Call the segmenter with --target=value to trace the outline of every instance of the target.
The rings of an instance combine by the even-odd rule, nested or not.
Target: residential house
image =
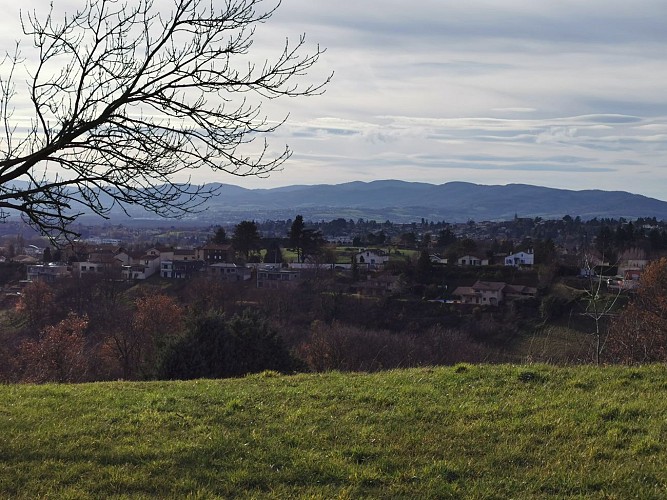
[[[399,277],[387,274],[381,274],[374,277],[369,276],[367,280],[358,282],[353,285],[353,290],[360,295],[369,296],[382,296],[389,295],[398,291],[399,287]]]
[[[235,252],[233,246],[230,244],[218,244],[210,242],[196,249],[196,259],[209,263],[221,263],[219,262],[227,263],[235,261]]]
[[[278,266],[263,266],[257,268],[257,288],[268,288],[272,289],[287,288],[293,287],[299,283],[301,273],[299,270],[282,268]]]
[[[524,267],[530,267],[534,265],[534,254],[532,250],[525,252],[522,251],[514,254],[508,255],[505,259],[505,266]]]
[[[628,259],[622,264],[618,266],[618,275],[624,277],[624,279],[639,279],[639,276],[644,269],[650,262],[648,259]],[[628,272],[630,277],[627,278]]]
[[[160,276],[164,278],[173,279],[189,279],[198,275],[201,275],[201,271],[204,266],[204,262],[197,260],[175,260],[169,260],[161,261],[160,266]]]
[[[152,255],[144,254],[139,258],[139,262],[123,266],[122,275],[124,279],[131,280],[142,280],[148,278],[160,270],[160,264],[161,264],[159,255]]]
[[[472,255],[466,255],[457,259],[457,266],[489,266],[489,259],[482,258]]]
[[[440,256],[436,254],[430,254],[429,256],[431,263],[444,265],[448,264],[448,259]]]
[[[160,245],[156,246],[148,249],[144,254],[149,255],[158,256],[162,262],[162,260],[173,260],[174,251],[174,247],[168,247]]]
[[[537,288],[521,285],[517,285],[507,284],[503,291],[505,300],[510,300],[515,299],[535,297],[537,294]]]
[[[47,264],[27,265],[27,281],[41,281],[50,283],[60,279],[71,275],[70,270],[67,265],[52,263]]]
[[[252,270],[253,269],[231,263],[217,263],[207,266],[207,272],[209,276],[221,281],[230,282],[241,282],[250,280],[252,276]]]
[[[198,260],[203,262],[203,260],[198,258],[196,249],[174,249],[172,259],[174,262],[179,261],[196,261]]]
[[[95,251],[89,253],[87,261],[72,262],[72,271],[75,276],[80,277],[94,275],[109,277],[120,277],[122,266],[122,260],[117,256],[121,249],[117,252],[110,249],[95,249]]]
[[[361,266],[365,266],[369,269],[378,269],[383,267],[389,260],[389,255],[382,250],[376,249],[368,249],[360,252],[355,255],[355,259],[357,264]]]
[[[465,304],[471,304],[497,306],[506,301],[526,297],[534,297],[537,292],[537,288],[518,285],[509,285],[503,282],[496,282],[478,281],[469,287],[465,286],[457,287],[452,294],[457,297]]]
[[[28,265],[29,264],[37,264],[41,260],[33,256],[22,254],[20,255],[14,256],[11,260],[14,262],[16,262]]]

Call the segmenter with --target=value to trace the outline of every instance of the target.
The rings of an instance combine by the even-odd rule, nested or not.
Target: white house
[[[466,255],[457,259],[457,266],[489,266],[489,260],[472,255]]]
[[[534,265],[534,254],[531,249],[527,252],[520,252],[510,255],[505,258],[505,265],[508,266],[521,267]]]
[[[360,252],[355,255],[355,259],[358,264],[367,266],[368,269],[375,269],[383,267],[385,263],[389,261],[389,255],[381,250],[365,250]]]
[[[141,256],[138,263],[123,266],[122,273],[123,278],[129,280],[135,279],[142,280],[148,278],[160,270],[160,257],[157,255],[152,255],[146,254]]]

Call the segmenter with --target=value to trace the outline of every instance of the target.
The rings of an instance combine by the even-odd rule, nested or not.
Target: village
[[[297,243],[289,237],[293,220],[255,223],[251,241],[235,246],[232,226],[215,242],[216,227],[173,230],[143,230],[135,233],[125,228],[86,227],[87,237],[57,248],[40,246],[40,238],[18,247],[25,239],[6,235],[2,261],[23,265],[25,273],[20,279],[4,283],[6,293],[17,292],[27,283],[35,281],[53,282],[67,277],[84,278],[94,276],[131,282],[150,280],[182,280],[205,277],[233,286],[264,288],[295,287],[302,281],[324,278],[335,289],[362,295],[378,296],[397,295],[406,291],[405,269],[421,266],[428,268],[416,282],[441,285],[436,295],[427,298],[455,303],[494,306],[516,299],[536,296],[539,288],[546,289],[536,271],[558,266],[558,274],[582,277],[603,276],[610,289],[633,290],[650,259],[661,256],[660,239],[665,230],[655,221],[635,221],[642,229],[625,241],[619,241],[618,234],[634,228],[631,221],[607,221],[597,226],[566,216],[558,222],[516,218],[512,221],[454,224],[427,222],[400,225],[388,222],[335,220],[328,223],[308,223],[309,231],[318,237],[314,247],[298,252]],[[491,269],[500,277],[502,268],[519,270],[517,283],[489,279]],[[436,284],[434,277],[448,273],[458,278]],[[456,271],[467,270],[467,282],[459,280]],[[609,236],[615,224],[616,235]]]

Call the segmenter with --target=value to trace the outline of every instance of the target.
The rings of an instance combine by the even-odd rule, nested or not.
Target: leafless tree
[[[619,285],[615,292],[608,289],[607,284],[607,280],[603,279],[602,270],[596,274],[592,258],[588,257],[585,260],[585,267],[588,280],[588,285],[584,291],[582,298],[585,305],[585,310],[582,314],[592,320],[594,324],[593,338],[594,342],[593,346],[594,350],[593,356],[595,364],[600,364],[601,356],[606,344],[608,333],[608,319],[613,315],[618,301],[621,295],[621,288]]]
[[[261,108],[270,99],[321,94],[330,76],[317,83],[303,83],[301,78],[317,63],[323,51],[318,47],[306,54],[304,35],[294,43],[287,40],[273,60],[262,60],[256,65],[250,52],[256,27],[270,18],[279,4],[262,11],[263,0],[227,0],[215,3],[202,0],[174,0],[169,12],[159,8],[152,0],[89,0],[77,11],[58,20],[52,8],[43,18],[32,12],[20,18],[25,36],[31,37],[37,57],[34,62],[23,54],[20,44],[5,57],[0,68],[0,217],[5,218],[15,210],[43,233],[75,234],[68,224],[86,211],[107,217],[113,208],[139,205],[162,216],[177,217],[191,212],[216,192],[204,186],[176,180],[178,174],[200,168],[241,176],[264,176],[281,167],[291,154],[288,147],[272,155],[266,142],[251,147],[250,143],[280,126],[285,117],[270,121]],[[16,101],[21,98],[20,74],[23,70],[32,117],[26,131],[18,123]]]

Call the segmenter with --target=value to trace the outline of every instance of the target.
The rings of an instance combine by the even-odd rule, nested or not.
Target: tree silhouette
[[[259,246],[260,237],[256,223],[253,221],[243,221],[235,226],[234,232],[232,238],[232,243],[235,249],[243,253],[246,260],[248,260],[250,252],[256,250]]]
[[[269,99],[320,94],[328,80],[303,84],[299,81],[318,61],[322,51],[318,46],[311,54],[305,53],[305,37],[286,43],[276,58],[252,63],[251,49],[255,27],[271,18],[277,6],[264,11],[262,0],[233,0],[209,3],[203,0],[173,0],[173,6],[161,9],[154,0],[82,0],[82,7],[59,21],[53,7],[41,17],[33,12],[21,18],[24,34],[32,39],[33,48],[16,50],[4,58],[0,83],[0,114],[3,124],[0,142],[0,218],[16,211],[44,233],[75,234],[68,224],[87,211],[106,217],[113,208],[139,205],[162,216],[177,217],[192,212],[217,189],[177,181],[177,175],[200,167],[237,176],[265,176],[281,166],[291,153],[288,147],[272,155],[267,144],[249,147],[253,140],[277,129],[285,118],[268,118],[261,110],[261,103]],[[16,121],[19,114],[32,116],[26,131]],[[14,102],[29,101],[33,110],[17,109]],[[15,99],[25,78],[28,96]]]
[[[302,259],[303,241],[305,226],[302,215],[297,215],[291,226],[288,234],[289,242],[292,248],[296,250],[297,254],[297,261],[301,263]]]
[[[221,226],[217,227],[216,231],[211,241],[216,244],[223,244],[227,243],[227,237],[225,229]]]

